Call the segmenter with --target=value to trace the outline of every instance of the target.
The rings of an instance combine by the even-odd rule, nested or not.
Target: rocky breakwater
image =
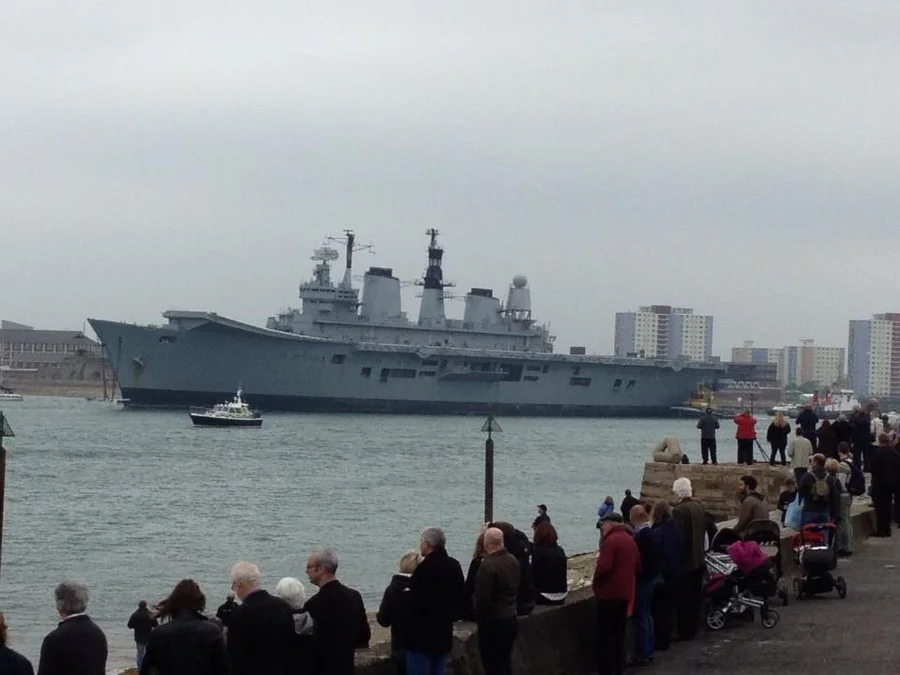
[[[647,462],[645,466],[642,480],[640,497],[642,501],[651,503],[660,499],[673,500],[672,487],[675,480],[683,476],[691,480],[694,498],[701,502],[717,520],[726,520],[738,516],[740,506],[736,498],[741,476],[751,474],[757,479],[759,492],[766,496],[770,505],[774,505],[784,486],[785,479],[793,475],[788,468],[777,466],[773,467],[766,463],[757,463],[749,466],[727,463],[712,465]]]

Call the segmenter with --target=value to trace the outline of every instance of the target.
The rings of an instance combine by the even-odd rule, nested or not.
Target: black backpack
[[[851,474],[846,484],[848,493],[853,496],[859,496],[865,493],[866,486],[865,477],[861,469],[855,464],[850,464]]]

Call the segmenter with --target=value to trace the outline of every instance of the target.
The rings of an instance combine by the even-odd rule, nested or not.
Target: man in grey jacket
[[[707,408],[705,412],[698,421],[697,427],[701,432],[701,448],[702,464],[707,465],[710,459],[713,465],[717,465],[717,455],[716,430],[720,428],[720,424],[718,420],[712,413],[711,408]]]

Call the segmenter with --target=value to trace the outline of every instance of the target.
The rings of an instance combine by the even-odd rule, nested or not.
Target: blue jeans
[[[448,654],[435,654],[411,651],[406,651],[406,659],[407,675],[445,675]]]
[[[146,650],[146,644],[136,643],[136,661],[138,670],[140,670],[143,661],[145,656]]]
[[[635,632],[636,653],[637,659],[652,659],[654,655],[655,637],[652,609],[655,586],[653,580],[639,581],[636,587],[636,594],[633,612],[633,621]]]

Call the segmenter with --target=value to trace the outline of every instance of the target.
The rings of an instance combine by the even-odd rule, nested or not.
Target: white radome
[[[527,286],[527,277],[521,274],[513,277],[512,283],[515,288],[523,288]]]

